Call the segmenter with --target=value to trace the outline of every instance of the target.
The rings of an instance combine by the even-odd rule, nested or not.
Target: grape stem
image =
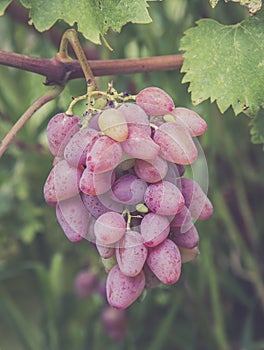
[[[73,29],[69,29],[64,32],[61,41],[58,56],[61,61],[72,61],[73,59],[69,56],[68,51],[68,47],[69,43],[70,43],[80,64],[86,80],[87,86],[87,103],[89,107],[91,100],[91,92],[97,89],[97,87],[94,76],[92,70],[79,41],[77,32]]]
[[[118,99],[123,102],[126,102],[131,100],[135,101],[136,97],[136,95],[129,95],[125,96],[123,93],[119,93],[113,88],[113,84],[109,83],[107,91],[92,91],[84,95],[74,98],[72,102],[70,104],[66,112],[67,115],[72,115],[73,113],[73,107],[79,102],[89,97],[89,100],[87,104],[86,114],[89,113],[98,112],[98,110],[97,109],[92,107],[92,98],[96,99],[100,97],[105,97],[107,101],[112,102],[116,105]]]
[[[0,158],[1,158],[7,148],[12,141],[15,137],[18,132],[32,116],[33,114],[46,104],[57,97],[63,90],[64,86],[58,85],[56,85],[50,90],[36,99],[33,103],[17,121],[3,139],[0,144]]]

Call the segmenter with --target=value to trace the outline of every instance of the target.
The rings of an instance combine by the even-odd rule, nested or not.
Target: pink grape
[[[98,244],[104,245],[104,244],[108,246],[109,245],[117,242],[122,238],[126,231],[126,222],[124,218],[121,214],[114,212],[107,212],[103,214],[96,220],[94,227],[94,230],[96,238]]]
[[[143,201],[145,190],[146,192],[147,185],[143,180],[139,179],[134,175],[130,174],[127,174],[122,176],[113,184],[112,188],[113,194],[112,193],[112,198],[117,201],[129,205],[134,205],[139,203]]]
[[[81,197],[86,208],[94,218],[97,218],[103,214],[109,211],[111,210],[103,205],[103,204],[97,196],[93,195],[88,195],[84,193],[81,193]]]
[[[168,181],[176,185],[178,184],[178,181],[180,177],[184,174],[185,170],[183,165],[175,164],[176,163],[167,162],[168,168],[168,170],[166,176],[165,175],[164,180]]]
[[[162,215],[175,215],[183,209],[184,205],[184,199],[180,191],[176,186],[171,183],[167,181],[161,181],[161,182],[150,184],[145,192],[144,199],[147,206],[152,212]]]
[[[180,252],[178,248],[174,242],[169,239],[166,239],[159,245],[149,249],[149,254],[147,259],[147,263],[149,267],[159,280],[165,284],[173,284],[177,282],[180,276],[181,272],[181,259]]]
[[[87,154],[86,165],[89,171],[96,173],[100,173],[108,171],[113,169],[121,162],[122,156],[122,149],[120,144],[107,136],[101,136],[92,140],[88,146],[87,150]]]
[[[115,174],[113,171],[109,171],[102,173],[94,173],[88,170],[88,168],[85,168],[80,179],[79,186],[81,191],[86,194],[91,195],[99,195],[104,193],[108,191],[111,187],[115,179]]]
[[[127,318],[128,318],[125,310],[118,310],[108,306],[109,307],[105,307],[102,311],[101,317],[101,321],[103,328],[108,335],[115,341],[121,341],[124,337],[127,331],[128,325]]]
[[[178,107],[174,109],[169,113],[175,118],[176,123],[184,126],[188,129],[190,133],[193,137],[202,135],[206,130],[207,129],[207,125],[204,119],[200,117],[197,113],[189,109],[180,107]]]
[[[118,107],[118,111],[120,111],[124,116],[126,120],[128,125],[128,129],[137,129],[142,131],[146,133],[150,136],[151,134],[151,129],[149,120],[148,116],[145,112],[141,107],[134,103],[125,103]]]
[[[161,157],[157,156],[156,158],[149,160],[136,159],[134,167],[135,172],[139,178],[140,178],[145,181],[150,183],[154,183],[159,181],[163,179],[166,175],[168,170],[168,166],[167,162],[163,159]]]
[[[213,207],[211,202],[201,188],[199,184],[195,181],[191,179],[187,178],[181,178],[181,190],[183,195],[185,199],[185,204],[187,208],[188,208],[190,212],[192,217],[197,219],[204,220],[208,219],[212,215],[213,211]]]
[[[142,270],[137,276],[131,277],[124,275],[121,271],[118,265],[115,265],[108,274],[106,284],[106,290],[108,303],[113,307],[117,309],[125,309],[128,307],[140,296],[144,289],[145,283],[145,276]]]
[[[192,226],[193,224],[191,220],[191,215],[187,207],[185,205],[182,210],[177,214],[174,216],[170,223],[170,226],[173,227],[182,227],[183,230],[186,230]]]
[[[87,269],[80,271],[77,275],[74,282],[75,292],[80,299],[89,298],[91,295],[95,290],[98,281],[98,277],[88,269]]]
[[[141,271],[143,267],[147,257],[148,251],[144,244],[141,234],[135,231],[127,231],[124,237],[118,242],[118,246],[116,249],[116,256],[119,267],[122,273],[128,276],[132,277],[138,275]]]
[[[140,228],[144,243],[146,246],[151,247],[155,246],[159,244],[167,238],[170,231],[170,225],[169,221],[167,217],[152,213],[147,213],[144,217],[141,222]]]
[[[71,166],[75,167],[84,166],[86,162],[86,158],[87,148],[88,145],[94,137],[98,135],[98,133],[96,130],[89,128],[85,128],[87,129],[82,129],[80,130],[75,134],[73,136],[69,141],[64,150],[64,157],[69,164]]]
[[[171,238],[177,245],[186,248],[190,249],[195,247],[198,245],[199,241],[199,236],[197,230],[193,224],[191,227],[186,230],[179,227],[173,227],[172,229],[173,235]]]
[[[172,111],[175,107],[174,103],[171,97],[163,90],[157,87],[148,87],[139,92],[136,98],[136,103],[149,115],[158,116],[163,115]]]
[[[112,246],[108,246],[104,245],[96,244],[96,247],[100,256],[105,259],[107,259],[111,257],[115,254],[115,248]]]
[[[198,152],[192,139],[192,138],[186,128],[181,125],[172,122],[168,122],[161,125],[155,132],[153,140],[160,146],[160,155],[165,159],[171,162],[183,165],[191,164],[195,161],[198,155]]]
[[[90,217],[90,215],[86,209],[79,195],[78,196],[59,202],[56,206],[56,211],[57,219],[59,223],[65,234],[70,241],[76,242],[81,240],[87,236],[88,228]]]
[[[59,113],[51,118],[47,126],[46,133],[48,141],[50,152],[55,156],[63,157],[64,148],[67,144],[72,136],[80,129],[79,125],[80,121],[79,117],[74,115],[70,116],[65,113]]]
[[[123,151],[127,154],[135,158],[144,159],[154,159],[158,155],[160,148],[152,139],[148,134],[140,130],[136,129],[131,126],[127,140],[121,143]]]
[[[82,170],[74,168],[69,166],[69,165],[64,159],[60,161],[52,168],[44,185],[44,196],[47,203],[52,205],[59,201],[67,199],[75,196],[79,191],[79,181],[81,176]]]

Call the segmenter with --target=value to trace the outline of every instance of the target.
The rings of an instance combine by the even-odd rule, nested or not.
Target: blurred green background
[[[196,110],[208,123],[208,132],[199,139],[206,156],[209,174],[209,196],[215,208],[214,215],[207,221],[196,224],[200,234],[200,256],[194,261],[184,265],[180,281],[173,286],[154,289],[148,292],[144,300],[135,303],[126,311],[128,326],[123,339],[117,342],[111,338],[104,329],[100,320],[102,310],[107,305],[96,293],[85,299],[78,298],[74,290],[74,281],[77,273],[88,265],[103,279],[105,275],[95,250],[86,242],[70,243],[65,237],[56,220],[54,208],[48,207],[43,198],[42,188],[51,167],[53,159],[47,147],[45,128],[50,118],[60,111],[65,111],[73,96],[83,94],[85,87],[83,80],[70,81],[61,96],[37,112],[21,131],[0,162],[0,350],[6,350],[109,349],[143,350],[174,349],[190,350],[219,349],[264,350],[264,265],[263,261],[264,235],[264,156],[261,146],[250,144],[248,118],[242,115],[235,117],[231,109],[222,116],[215,105],[206,102],[194,108],[191,103],[187,84],[181,85],[182,74],[176,71],[99,78],[98,83],[103,89],[110,79],[114,79],[116,90],[135,92],[147,86],[160,86],[172,96],[177,106],[183,106]],[[110,32],[106,38],[115,51],[111,52],[106,48],[93,46],[82,39],[82,44],[88,46],[89,57],[106,59],[129,57],[141,57],[179,53],[179,44],[184,32],[200,18],[207,17],[213,18],[225,24],[233,24],[248,16],[247,10],[234,3],[221,3],[213,11],[206,0],[164,0],[160,3],[151,3],[150,13],[154,22],[148,25],[126,25],[120,34]],[[55,30],[41,35],[25,23],[23,12],[15,5],[0,19],[1,49],[46,58],[52,58],[58,49],[58,39],[66,28],[62,22],[55,25]],[[4,136],[11,126],[36,98],[47,89],[43,84],[43,77],[10,68],[0,67],[0,139]]]

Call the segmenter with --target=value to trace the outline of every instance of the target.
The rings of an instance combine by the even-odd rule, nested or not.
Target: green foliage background
[[[150,291],[143,302],[138,302],[128,309],[129,329],[123,341],[116,343],[105,334],[100,323],[101,310],[105,305],[96,294],[87,300],[80,300],[75,296],[73,285],[76,273],[89,263],[104,277],[97,254],[87,242],[75,243],[68,242],[56,221],[54,209],[47,206],[43,198],[42,187],[52,165],[52,157],[47,148],[45,128],[52,115],[67,108],[72,96],[84,93],[84,81],[78,80],[70,82],[61,96],[38,112],[19,134],[15,142],[0,161],[0,350],[105,349],[181,349],[185,350],[222,349],[236,349],[259,350],[264,349],[263,323],[264,295],[263,233],[264,161],[261,146],[250,144],[248,117],[241,114],[236,117],[230,107],[222,116],[216,105],[206,101],[196,107],[192,106],[187,84],[181,84],[183,74],[176,71],[101,78],[98,83],[103,89],[110,79],[114,79],[117,90],[137,91],[149,85],[162,87],[174,98],[176,105],[194,109],[204,117],[208,124],[208,132],[199,139],[206,155],[209,172],[209,194],[216,211],[210,220],[198,224],[200,236],[200,255],[194,262],[184,265],[180,282],[173,286]],[[103,59],[171,54],[179,52],[180,42],[184,32],[200,18],[209,17],[225,24],[232,24],[242,20],[248,16],[247,10],[234,3],[220,3],[212,10],[207,0],[165,0],[161,3],[151,3],[150,14],[154,22],[147,25],[127,24],[119,34],[111,32],[106,36],[114,51],[90,45],[91,52]],[[46,90],[40,76],[0,66],[0,139],[34,99]],[[41,37],[32,28],[20,23],[7,11],[6,15],[0,18],[1,49],[42,57],[51,58],[58,50],[47,33]],[[67,25],[58,22],[55,27],[61,34]]]

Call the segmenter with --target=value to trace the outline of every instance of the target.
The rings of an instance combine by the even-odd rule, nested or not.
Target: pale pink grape
[[[140,131],[136,129],[131,126],[127,140],[121,143],[123,151],[127,154],[135,158],[144,159],[154,159],[158,155],[160,148],[152,139],[147,133],[140,130]]]
[[[128,136],[128,127],[125,116],[116,109],[112,108],[110,108],[105,110],[99,115],[98,122],[100,129],[103,133],[111,138],[116,141],[121,142],[126,140]]]
[[[205,220],[209,218],[213,213],[213,205],[200,186],[196,181],[188,178],[181,178],[181,190],[185,200],[185,204],[187,208],[188,208],[190,212],[192,217],[201,220]]]
[[[129,307],[142,293],[144,289],[145,283],[145,276],[142,270],[138,275],[134,277],[130,277],[123,274],[120,269],[118,265],[115,265],[108,274],[106,284],[106,290],[108,303],[113,307],[117,309],[125,309]]]
[[[119,241],[122,238],[126,231],[126,222],[124,218],[121,214],[114,212],[107,212],[103,214],[96,220],[94,227],[94,230],[96,238],[97,243],[102,245],[106,245],[108,246]]]
[[[160,146],[160,156],[165,159],[171,162],[179,164],[184,165],[192,164],[196,159],[198,155],[198,152],[194,143],[191,136],[186,128],[181,125],[172,122],[168,122],[163,124],[156,130],[153,138],[156,144]]]
[[[207,125],[204,119],[200,117],[197,113],[189,109],[180,107],[176,107],[178,108],[173,109],[170,114],[175,118],[175,122],[178,124],[185,126],[189,131],[192,137],[199,136],[206,132],[207,126]]]
[[[178,213],[183,209],[184,205],[184,199],[180,191],[176,186],[171,183],[167,181],[161,181],[161,182],[150,184],[145,192],[144,199],[147,206],[151,211],[160,215],[174,215]]]
[[[132,277],[138,275],[142,270],[147,257],[148,249],[144,246],[143,237],[138,232],[129,230],[124,236],[118,243],[116,250],[116,258],[121,272],[127,276],[131,276]]]
[[[135,172],[138,177],[145,181],[150,183],[154,183],[162,180],[166,175],[168,170],[168,166],[167,161],[158,156],[156,158],[149,160],[136,159],[134,167]]]
[[[82,169],[77,169],[69,166],[69,165],[64,159],[60,161],[52,168],[44,185],[44,197],[47,203],[51,205],[55,204],[59,201],[67,199],[75,196],[80,191],[79,186],[79,181],[82,173]]]
[[[87,129],[82,129],[80,130],[75,134],[73,136],[69,141],[64,150],[64,157],[69,164],[70,166],[77,167],[84,166],[86,162],[86,158],[87,148],[88,145],[94,137],[98,135],[98,133],[96,130],[89,128],[85,128]]]
[[[190,249],[195,247],[198,245],[199,241],[199,236],[198,232],[194,224],[191,226],[186,230],[186,228],[179,227],[175,227],[171,228],[171,230],[173,234],[170,238],[179,246]]]
[[[62,157],[63,155],[64,149],[70,139],[80,128],[79,124],[81,120],[79,117],[74,115],[70,116],[65,113],[59,113],[51,118],[47,126],[46,133],[48,141],[50,152],[55,156]]]
[[[87,151],[86,165],[89,171],[96,173],[100,173],[112,170],[121,162],[122,158],[122,149],[120,144],[107,136],[102,136],[93,139],[88,146]]]
[[[109,171],[102,173],[94,173],[88,170],[88,168],[85,168],[80,179],[79,186],[81,191],[86,194],[89,195],[99,195],[109,191],[115,179],[115,174],[113,171]]]
[[[140,228],[141,234],[143,238],[144,244],[149,247],[153,247],[159,244],[167,238],[170,231],[170,224],[168,219],[164,216],[152,213],[147,213],[144,217],[141,222]]]
[[[169,239],[166,239],[159,245],[149,249],[149,254],[147,259],[147,263],[149,267],[159,280],[165,284],[173,284],[177,282],[180,276],[181,272],[181,259],[180,252],[178,248],[174,242]]]
[[[79,195],[78,196],[59,202],[56,206],[56,211],[57,219],[60,225],[68,239],[73,242],[76,242],[81,240],[87,236],[88,228],[90,219],[90,215],[86,209]]]
[[[148,115],[157,116],[163,115],[172,111],[175,107],[174,103],[171,97],[163,90],[157,87],[148,87],[139,92],[136,98],[136,102]]]

